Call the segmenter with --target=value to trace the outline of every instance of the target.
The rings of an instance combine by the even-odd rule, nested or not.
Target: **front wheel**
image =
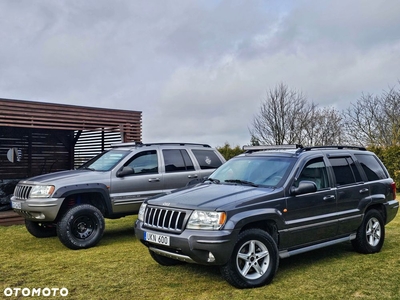
[[[366,254],[376,253],[380,251],[383,245],[385,236],[385,230],[383,218],[381,214],[376,209],[370,209],[365,215],[363,221],[361,225],[357,231],[356,239],[352,240],[352,244],[355,250],[358,252]]]
[[[65,215],[62,217],[57,226],[57,234],[61,242],[67,247],[74,250],[89,248],[94,246],[99,242],[103,235],[105,226],[104,218],[100,210],[93,206],[88,204],[84,204],[73,207],[67,211]]]
[[[55,224],[46,222],[35,222],[25,219],[25,226],[28,232],[32,235],[38,238],[42,238],[53,237],[57,235],[56,226]]]
[[[277,246],[272,237],[266,232],[260,229],[250,229],[242,232],[239,236],[230,259],[226,265],[221,266],[220,270],[223,277],[232,285],[238,288],[250,288],[262,286],[270,283],[272,280],[278,268],[279,262],[279,258]]]

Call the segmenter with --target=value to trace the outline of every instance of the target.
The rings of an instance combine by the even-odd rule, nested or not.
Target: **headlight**
[[[143,222],[144,220],[144,216],[145,210],[147,206],[147,204],[146,203],[142,203],[142,205],[140,207],[138,214],[138,219]]]
[[[202,211],[195,210],[190,217],[188,223],[187,228],[190,229],[214,230],[218,230],[225,223],[226,219],[226,213],[224,212]]]
[[[51,185],[45,185],[47,186],[41,185],[37,185],[39,186],[33,186],[31,191],[30,193],[30,197],[33,198],[47,198],[51,196],[54,191],[55,187]]]

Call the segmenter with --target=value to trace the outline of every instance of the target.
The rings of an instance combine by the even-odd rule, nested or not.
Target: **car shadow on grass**
[[[289,271],[293,269],[298,269],[307,268],[307,266],[311,266],[312,264],[329,262],[333,260],[344,259],[344,260],[348,257],[352,257],[355,255],[359,255],[353,248],[350,242],[346,242],[348,243],[344,243],[318,249],[307,252],[289,257],[290,258],[280,259],[279,266],[279,272],[284,272]]]
[[[105,230],[102,238],[102,242],[105,243],[113,243],[119,241],[128,239],[131,241],[136,240],[135,233],[133,226],[131,228],[127,227],[119,228],[107,229]]]

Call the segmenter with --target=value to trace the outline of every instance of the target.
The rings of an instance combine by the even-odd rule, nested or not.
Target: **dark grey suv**
[[[315,249],[350,240],[356,251],[363,253],[378,253],[383,246],[385,235],[385,225],[396,216],[399,206],[396,196],[396,185],[377,156],[363,148],[342,146],[305,148],[301,147],[290,149],[282,148],[259,151],[261,147],[248,147],[248,152],[231,159],[219,168],[202,184],[145,201],[141,207],[135,227],[136,235],[149,250],[151,256],[162,265],[173,265],[180,262],[186,262],[220,266],[222,276],[232,285],[239,288],[257,287],[270,283],[277,270],[280,259]]]
[[[105,225],[104,218],[117,218],[137,213],[142,202],[148,197],[183,187],[191,182],[207,176],[226,161],[216,149],[204,144],[182,143],[161,143],[143,144],[124,144],[114,145],[114,148],[95,157],[75,170],[64,171],[42,175],[20,181],[16,187],[11,202],[13,210],[25,217],[25,224],[27,229],[33,236],[41,238],[58,235],[61,242],[66,246],[72,249],[88,248],[96,245],[102,237]]]

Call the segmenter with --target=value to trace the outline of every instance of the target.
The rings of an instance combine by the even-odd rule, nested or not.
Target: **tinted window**
[[[163,150],[163,153],[165,165],[165,171],[168,172],[172,172],[187,171],[194,170],[194,167],[192,162],[186,150],[172,149],[165,149],[167,150]]]
[[[132,168],[134,170],[134,174],[149,174],[158,173],[158,160],[156,150],[153,150],[149,151],[144,151],[137,154],[133,157],[133,159],[128,162],[127,166]]]
[[[387,177],[386,173],[381,165],[375,156],[371,155],[363,154],[358,154],[360,155],[355,155],[357,159],[360,163],[367,177],[368,181],[378,180],[387,178]]]
[[[361,177],[358,170],[355,165],[353,160],[349,157],[342,157],[340,158],[329,158],[331,164],[336,178],[336,184],[338,185],[342,185],[353,184],[353,183],[362,181]]]
[[[300,174],[300,175],[296,182],[295,181],[295,186],[298,186],[299,181],[311,181],[315,183],[317,187],[318,191],[319,190],[330,187],[329,186],[329,182],[328,180],[326,167],[323,158],[317,158],[308,162]]]
[[[212,169],[217,168],[223,164],[214,151],[210,150],[192,150],[192,151],[196,158],[202,170],[203,169]]]

